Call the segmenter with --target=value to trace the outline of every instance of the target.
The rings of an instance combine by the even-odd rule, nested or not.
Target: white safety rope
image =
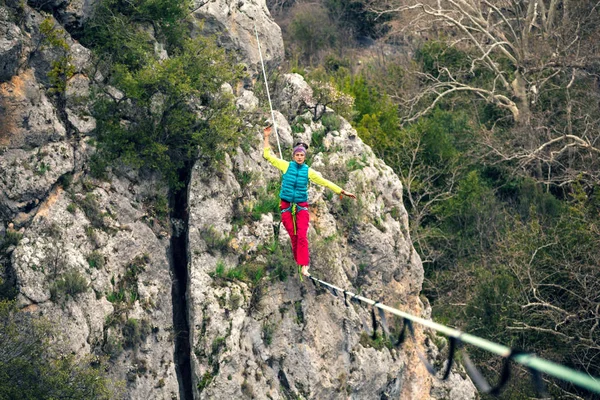
[[[270,96],[267,78],[264,65],[260,43],[257,30],[255,24],[254,27],[261,63],[264,80],[271,114],[272,123],[275,130],[276,137],[280,158],[283,159],[278,133],[277,126],[274,114]]]

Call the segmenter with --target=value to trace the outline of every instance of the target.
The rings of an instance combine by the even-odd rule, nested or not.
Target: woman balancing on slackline
[[[302,275],[309,276],[309,253],[307,235],[309,223],[308,200],[308,186],[309,180],[319,185],[327,187],[337,194],[341,194],[356,199],[355,195],[346,191],[323,177],[316,171],[304,164],[308,145],[299,142],[293,149],[293,161],[284,161],[271,154],[271,149],[269,143],[269,137],[271,133],[271,126],[264,128],[264,158],[284,173],[282,179],[281,190],[279,194],[280,199],[281,219],[291,239],[292,249],[295,260],[299,267],[299,271]]]

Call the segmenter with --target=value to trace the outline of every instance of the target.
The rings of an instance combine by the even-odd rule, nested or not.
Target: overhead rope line
[[[277,126],[271,101],[267,78],[263,58],[260,43],[256,26],[255,24],[254,27],[258,48],[262,69],[268,101],[270,109],[272,123],[275,130],[276,137],[280,158],[283,159],[279,138],[278,133]]]
[[[349,302],[364,303],[372,306],[371,314],[373,333],[373,338],[376,338],[377,321],[375,314],[376,307],[380,317],[382,329],[389,337],[389,332],[384,312],[388,312],[402,318],[404,323],[396,345],[401,345],[405,339],[407,330],[411,338],[415,341],[413,322],[434,330],[448,336],[450,341],[448,362],[442,380],[447,379],[454,359],[454,352],[465,343],[472,345],[505,358],[503,369],[498,385],[492,389],[470,360],[467,354],[463,353],[462,359],[468,374],[480,391],[497,396],[510,377],[510,360],[514,361],[528,368],[532,375],[533,382],[538,392],[544,394],[545,392],[540,372],[568,382],[596,393],[600,394],[600,379],[541,358],[533,354],[510,348],[432,321],[418,317],[357,294],[350,292],[314,277],[309,276],[316,288],[320,285],[324,286],[333,296],[338,297],[338,293],[343,293],[345,306],[350,306]],[[417,352],[418,356],[432,375],[438,374],[421,353]],[[368,326],[363,319],[363,325]]]

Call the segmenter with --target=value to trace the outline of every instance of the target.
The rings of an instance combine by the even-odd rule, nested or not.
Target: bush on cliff
[[[187,5],[185,1],[166,2],[146,1],[137,2],[135,7],[117,0],[103,0],[94,18],[84,28],[83,41],[94,50],[107,83],[121,90],[119,96],[106,87],[96,97],[93,113],[97,121],[97,145],[102,157],[109,166],[118,161],[134,167],[161,171],[174,189],[182,186],[185,174],[198,159],[206,165],[212,165],[237,147],[241,121],[231,96],[222,88],[225,83],[236,83],[242,76],[241,68],[234,65],[223,49],[219,48],[213,38],[189,39],[187,34],[176,35],[172,32],[183,32]],[[170,57],[165,58],[150,45],[157,42],[163,44]],[[151,21],[153,29],[144,26]]]

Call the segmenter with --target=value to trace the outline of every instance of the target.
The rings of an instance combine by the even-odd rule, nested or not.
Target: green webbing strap
[[[375,340],[377,339],[377,321],[375,313],[375,308],[372,308],[371,311],[371,316],[373,331],[372,335],[372,339]]]
[[[511,360],[523,365],[532,371],[540,372],[571,383],[595,393],[600,394],[600,378],[589,375],[538,357],[530,353],[524,353],[490,341],[429,320],[424,319],[350,292],[318,279],[311,277],[314,283],[318,283],[344,293],[344,297],[349,296],[352,302],[362,302],[400,317],[404,319],[404,325],[398,340],[399,344],[403,343],[407,324],[412,329],[412,322],[416,323],[439,332],[460,342],[470,344],[500,356],[507,358],[507,364]],[[534,375],[534,381],[539,380],[539,376]]]

